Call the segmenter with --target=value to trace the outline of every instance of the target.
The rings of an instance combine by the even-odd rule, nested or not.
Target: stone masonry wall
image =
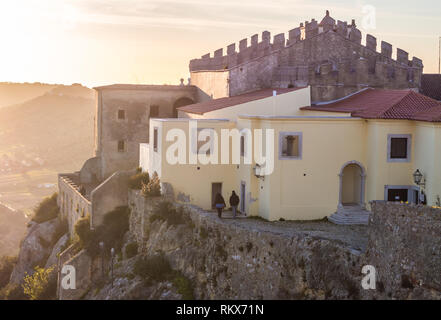
[[[130,234],[138,243],[143,253],[164,252],[174,268],[179,270],[193,281],[196,299],[372,299],[411,298],[440,299],[441,295],[439,284],[440,270],[440,211],[402,205],[373,203],[373,214],[369,234],[369,247],[365,253],[354,251],[339,242],[305,235],[300,232],[291,238],[277,232],[264,232],[238,224],[225,223],[214,215],[189,206],[188,220],[186,224],[171,227],[165,222],[158,220],[150,222],[150,218],[159,199],[147,200],[137,192],[130,192],[129,205],[131,209]],[[377,270],[377,290],[365,290],[361,288],[362,267],[367,264],[374,265]]]
[[[376,267],[378,275],[377,283],[380,291],[384,288],[383,292],[379,292],[380,297],[385,299],[390,298],[406,299],[411,298],[419,299],[434,298],[441,299],[441,210],[425,206],[410,205],[380,201],[374,201],[372,205],[372,214],[370,224],[370,234],[366,258],[366,262]]]
[[[423,65],[421,60],[415,57],[409,60],[409,54],[400,48],[396,49],[396,58],[392,59],[392,44],[382,41],[377,53],[377,39],[371,35],[366,35],[365,45],[361,45],[362,35],[353,20],[351,24],[341,21],[336,21],[327,14],[325,18],[319,23],[313,19],[290,31],[286,41],[284,33],[275,35],[271,43],[271,34],[267,31],[263,32],[259,41],[257,34],[253,35],[250,42],[246,39],[240,40],[237,51],[234,43],[228,46],[225,55],[223,49],[216,50],[213,57],[208,54],[190,61],[190,71],[192,75],[192,84],[204,89],[206,79],[201,73],[211,74],[215,71],[228,71],[229,75],[219,86],[228,88],[229,96],[237,95],[245,92],[263,88],[312,85],[312,101],[316,102],[336,99],[366,87],[401,89],[420,87]]]
[[[101,173],[98,179],[102,181],[118,170],[129,170],[137,167],[139,158],[139,144],[149,142],[149,117],[158,117],[163,118],[176,117],[175,108],[184,104],[195,103],[197,96],[197,88],[193,86],[180,86],[130,85],[116,85],[98,88],[95,141],[96,149],[95,154],[100,160],[100,167]],[[124,150],[119,150],[117,144],[124,140]],[[124,118],[120,119],[118,115],[120,111],[124,111]],[[153,113],[157,108],[157,114]]]
[[[314,239],[300,234],[295,237],[287,237],[281,234],[264,233],[259,231],[223,223],[212,214],[200,211],[196,208],[188,207],[189,213],[188,223],[177,226],[168,226],[166,222],[156,221],[151,223],[149,219],[154,212],[155,204],[162,199],[148,200],[140,196],[139,192],[132,192],[129,196],[129,206],[131,207],[130,232],[143,253],[164,252],[174,268],[181,271],[193,281],[196,299],[315,299],[334,298],[343,299],[360,297],[360,285],[361,277],[360,256],[343,246],[328,240]]]

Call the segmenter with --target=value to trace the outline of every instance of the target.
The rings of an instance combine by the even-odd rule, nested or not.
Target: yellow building
[[[192,203],[205,209],[211,209],[214,195],[220,191],[227,201],[233,189],[240,197],[240,211],[250,215],[257,215],[269,220],[312,220],[330,216],[334,213],[362,212],[371,200],[407,201],[417,203],[426,201],[431,205],[437,204],[441,195],[441,168],[437,166],[441,159],[441,145],[436,143],[441,135],[441,105],[436,101],[409,90],[382,90],[366,89],[339,100],[311,106],[309,88],[264,90],[239,96],[208,101],[179,108],[180,119],[152,119],[150,125],[150,142],[141,146],[141,164],[144,170],[158,173],[162,182],[172,186],[177,201]],[[423,176],[420,182],[416,185],[414,173],[418,170]],[[176,146],[181,145],[184,140],[186,145],[185,151],[178,153]],[[239,163],[232,160],[234,151],[241,155]],[[185,137],[180,139],[173,133],[179,128]],[[265,163],[260,160],[256,153],[268,156]],[[198,142],[196,136],[203,132],[206,138]],[[256,134],[255,128],[262,133],[262,144]],[[203,152],[202,163],[193,159],[199,157]],[[207,154],[203,148],[204,143],[210,148]],[[234,141],[224,133],[230,131]],[[271,164],[268,154],[273,154]],[[234,128],[239,134],[234,135]]]

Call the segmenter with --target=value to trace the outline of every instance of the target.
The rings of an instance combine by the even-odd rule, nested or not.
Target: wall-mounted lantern
[[[421,173],[418,168],[413,174],[414,182],[416,184],[419,186],[425,186],[425,180],[422,173]]]

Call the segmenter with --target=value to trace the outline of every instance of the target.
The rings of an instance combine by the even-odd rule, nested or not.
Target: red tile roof
[[[243,94],[237,96],[221,98],[184,106],[179,108],[177,110],[189,113],[202,114],[213,111],[237,105],[245,103],[252,101],[263,99],[269,97],[273,95],[273,90],[277,91],[278,95],[306,88],[304,87],[300,88],[274,88],[264,89]]]
[[[357,117],[371,119],[399,119],[416,120],[436,122],[441,121],[441,103],[435,100],[411,90],[398,90],[376,89],[369,88],[334,102],[306,107],[300,108],[303,110],[308,110],[334,112],[344,112],[351,113],[352,117]]]

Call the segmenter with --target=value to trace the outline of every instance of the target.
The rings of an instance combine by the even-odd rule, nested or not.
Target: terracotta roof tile
[[[325,111],[332,112],[348,112],[355,117],[375,119],[400,119],[430,121],[440,121],[441,117],[441,103],[437,101],[411,90],[398,90],[376,89],[369,88],[355,94],[331,103],[324,104],[301,108],[303,110]]]
[[[178,108],[178,110],[189,113],[202,114],[213,111],[237,105],[245,103],[252,101],[263,99],[269,97],[273,95],[273,90],[277,91],[277,94],[282,94],[306,88],[304,87],[300,88],[274,88],[264,89],[243,94],[236,96],[222,98],[216,99],[194,104],[188,105]]]

